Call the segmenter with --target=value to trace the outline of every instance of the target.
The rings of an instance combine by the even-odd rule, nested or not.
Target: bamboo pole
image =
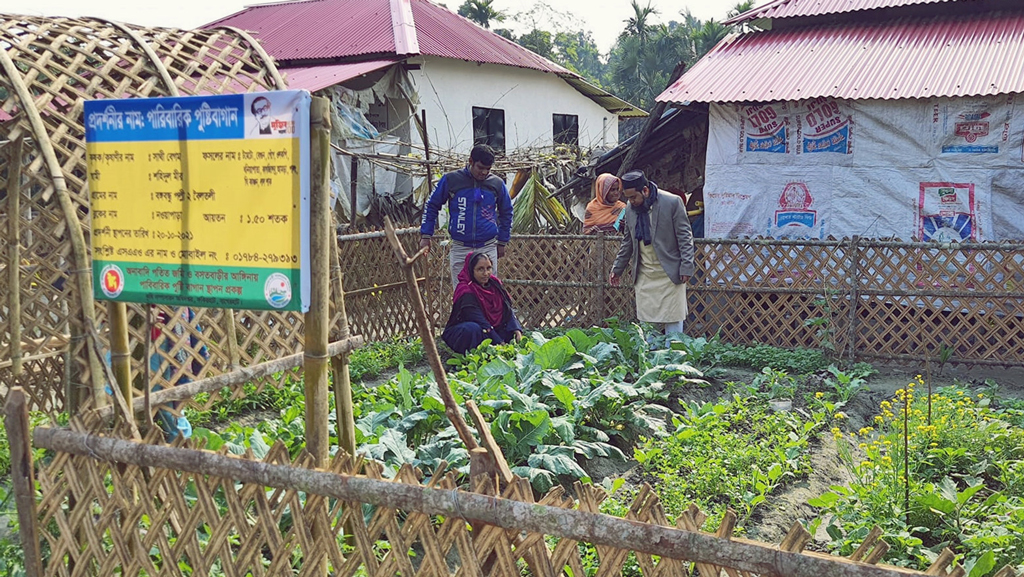
[[[0,50],[0,65],[4,69],[30,123],[36,141],[45,160],[64,219],[72,250],[73,275],[79,276],[75,282],[81,308],[81,320],[84,326],[83,333],[87,340],[86,353],[92,388],[94,406],[101,407],[106,405],[104,370],[99,356],[100,344],[95,328],[95,303],[92,289],[90,261],[81,224],[78,219],[75,207],[68,191],[62,168],[57,157],[44,123],[23,77],[6,50]],[[71,414],[79,407],[69,407]]]
[[[8,159],[7,205],[8,209],[8,269],[9,277],[8,281],[10,330],[10,360],[15,383],[20,376],[22,371],[21,333],[20,268],[21,261],[20,214],[22,157],[24,141],[22,136],[12,143]]]
[[[865,564],[821,553],[783,551],[777,546],[740,539],[728,539],[709,534],[613,517],[603,514],[519,501],[455,490],[446,490],[258,461],[206,451],[141,443],[56,428],[39,427],[33,431],[33,444],[40,448],[142,467],[153,467],[204,475],[333,498],[341,501],[365,503],[379,507],[476,521],[510,530],[548,535],[674,559],[724,566],[761,575],[783,575],[787,577],[921,577],[920,572],[901,567]]]
[[[329,405],[328,401],[329,375],[328,333],[330,322],[330,246],[332,237],[329,192],[330,149],[328,145],[331,126],[329,101],[321,97],[313,97],[310,110],[311,158],[309,234],[310,242],[310,299],[309,308],[304,317],[304,352],[305,426],[306,448],[316,469],[327,466],[329,454]],[[328,572],[326,555],[315,561],[313,575],[326,576]],[[312,538],[318,541],[326,538],[324,523],[315,523],[312,530]],[[326,521],[328,505],[325,499],[318,508],[314,508],[316,515]]]
[[[357,191],[358,177],[358,159],[354,154],[351,158],[350,179],[350,211],[349,230],[355,230],[357,213],[357,209],[358,195]]]
[[[38,528],[38,517],[35,498],[35,486],[26,395],[21,387],[14,387],[9,393],[5,409],[5,424],[9,441],[11,456],[11,474],[14,488],[19,524],[19,532],[27,577],[43,577]]]
[[[380,293],[392,289],[406,286],[406,282],[404,280],[398,282],[372,286],[345,292],[345,296],[349,298],[360,296],[367,294]],[[424,283],[427,279],[424,277],[419,277],[415,280],[419,283]]]
[[[310,111],[311,137],[310,235],[310,307],[304,318],[304,363],[306,445],[316,467],[322,467],[326,464],[329,451],[328,426],[328,362],[329,290],[330,218],[327,183],[329,164],[329,152],[323,145],[323,139],[329,137],[330,123],[328,103],[324,98],[313,98]]]
[[[237,369],[240,365],[240,353],[238,343],[234,313],[233,309],[223,309],[223,319],[229,359],[229,365],[231,370]]]
[[[385,238],[387,234],[383,231],[373,231],[369,232],[348,234],[339,234],[338,238],[339,242],[344,242],[380,238]],[[411,234],[420,235],[420,227],[406,227],[408,228],[397,229],[396,234],[401,236]],[[338,227],[339,232],[346,227]]]
[[[26,362],[42,360],[45,359],[50,358],[64,354],[64,351],[52,351],[44,353],[24,356],[20,359],[22,363]],[[13,358],[5,361],[0,361],[0,369],[3,369],[13,367],[14,363]]]
[[[860,240],[859,236],[854,236],[849,242],[848,250],[849,254],[848,261],[850,305],[847,334],[848,361],[852,363],[856,360],[858,327],[858,317],[860,301],[859,291],[860,287],[860,252],[858,246]]]
[[[385,230],[393,250],[404,273],[417,326],[428,362],[430,365],[446,408],[445,412],[468,450],[479,447],[463,417],[452,392],[439,356],[431,327],[425,309],[421,293],[419,291],[413,266],[418,259],[427,253],[422,249],[412,257],[408,257],[395,232],[394,227],[389,217],[385,217]]]
[[[129,339],[126,303],[109,300],[107,304],[110,329],[111,357],[111,365],[116,378],[116,384],[119,388],[126,404],[124,408],[128,409],[131,405],[133,397],[130,361]],[[130,422],[135,418],[130,409],[123,417]]]
[[[633,164],[639,155],[645,144],[647,139],[655,127],[660,121],[663,114],[667,106],[666,102],[661,101],[656,103],[649,115],[645,123],[621,164],[615,176],[620,177],[631,169]],[[682,75],[685,70],[686,66],[685,62],[678,62],[665,88],[670,86]]]
[[[427,129],[427,113],[426,109],[421,109],[422,119],[421,123],[422,127],[422,137],[425,154],[426,166],[426,171],[427,189],[429,195],[433,190],[433,172],[430,166],[431,156],[431,152],[429,142],[429,137]]]
[[[349,360],[349,354],[347,352],[331,357],[331,363],[335,400],[337,437],[339,446],[350,455],[355,455],[355,431]],[[344,276],[341,268],[339,238],[334,234],[329,242],[330,250],[331,280],[331,300],[340,319],[332,341],[350,337],[350,329],[345,302],[346,294],[344,290]],[[329,133],[322,144],[328,152],[327,156],[334,158],[329,153]]]
[[[488,468],[500,477],[501,482],[507,485],[513,482],[514,478],[506,459],[493,436],[488,425],[484,419],[476,404],[473,400],[467,400],[466,405],[467,411],[470,415],[477,429],[481,444],[486,451],[493,464]]]
[[[337,434],[339,447],[346,451],[349,455],[355,455],[355,439],[354,410],[352,396],[349,357],[348,352],[331,357],[335,401]],[[331,262],[332,301],[340,318],[336,338],[348,338],[350,331],[347,315],[338,243],[335,239],[330,242]]]
[[[297,353],[268,362],[242,368],[216,376],[198,380],[153,392],[150,401],[153,406],[178,401],[188,400],[201,393],[217,391],[228,386],[236,386],[277,373],[295,368],[303,364],[305,353]],[[333,356],[348,352],[363,345],[363,337],[359,335],[328,344],[327,354]],[[100,418],[109,418],[113,413],[113,408],[109,406],[90,411],[90,415]],[[144,410],[144,400],[140,398],[133,401],[132,410],[137,413]]]

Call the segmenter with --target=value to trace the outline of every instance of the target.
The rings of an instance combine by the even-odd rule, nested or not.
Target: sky
[[[176,0],[165,2],[146,0],[127,2],[123,0],[3,0],[0,9],[1,13],[43,16],[91,16],[140,25],[185,28],[193,28],[238,11],[246,6],[261,3],[248,0]],[[608,51],[625,25],[624,21],[633,13],[629,0],[548,0],[549,5],[557,5],[558,11],[568,13],[568,20],[547,13],[539,16],[539,27],[551,30],[550,22],[562,22],[571,28],[582,28],[592,32],[599,49],[604,53]],[[689,9],[692,15],[702,20],[712,19],[722,20],[730,8],[736,4],[736,0],[650,0],[651,6],[660,11],[654,22],[678,21],[680,10]],[[538,0],[493,0],[497,9],[513,15],[527,13],[536,6]],[[455,10],[463,0],[434,0]],[[521,33],[525,31],[512,26],[514,32]]]

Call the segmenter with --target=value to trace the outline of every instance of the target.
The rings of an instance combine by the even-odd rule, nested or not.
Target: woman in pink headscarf
[[[620,179],[611,174],[604,173],[597,176],[593,185],[593,199],[587,204],[583,226],[583,234],[616,233],[616,224],[620,219],[626,206],[621,200],[622,186]]]
[[[464,353],[477,347],[486,339],[497,345],[522,338],[522,327],[516,318],[507,292],[499,280],[492,275],[493,263],[485,252],[475,252],[467,255],[464,266],[458,276],[458,284],[454,293],[452,311],[441,338],[456,352]]]

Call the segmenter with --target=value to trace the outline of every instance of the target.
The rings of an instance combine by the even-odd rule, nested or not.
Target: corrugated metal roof
[[[548,72],[573,74],[568,70],[515,43],[477,25],[445,8],[424,0],[413,0],[413,8],[421,54],[526,68]]]
[[[334,60],[363,57],[369,55],[396,56],[395,28],[410,36],[401,43],[406,46],[418,45],[419,54],[524,68],[557,74],[577,90],[611,112],[624,116],[646,116],[645,112],[583,80],[575,73],[442,7],[427,0],[306,0],[253,6],[209,24],[204,27],[230,26],[252,31],[268,54],[286,65],[288,61]],[[396,6],[404,10],[411,4],[414,32],[406,28],[403,19],[393,23],[391,10]],[[325,72],[317,65],[300,74],[318,75]]]
[[[374,60],[363,62],[288,68],[281,69],[289,89],[303,89],[313,92],[392,65],[396,62],[392,60]]]
[[[311,60],[379,54],[395,53],[395,47],[390,0],[313,0],[251,6],[241,11],[211,23],[203,27],[230,26],[254,32],[264,49],[277,60]]]
[[[311,0],[251,6],[242,11],[209,24],[205,27],[232,26],[254,32],[264,49],[277,60],[306,60],[339,58],[396,52],[390,0]],[[555,73],[572,73],[564,68],[427,0],[411,0],[413,17],[420,54],[526,68]]]
[[[582,94],[586,96],[608,111],[622,117],[643,117],[648,116],[648,113],[577,76],[573,75],[561,75],[564,80]]]
[[[970,17],[902,19],[880,23],[863,23],[754,32],[726,38],[656,99],[669,102],[723,102],[795,100],[825,96],[853,99],[885,99],[989,95],[1024,91],[1024,14],[995,12]]]
[[[893,8],[914,5],[954,2],[958,0],[776,0],[763,6],[752,9],[725,21],[726,25],[758,19],[816,16],[886,8]]]

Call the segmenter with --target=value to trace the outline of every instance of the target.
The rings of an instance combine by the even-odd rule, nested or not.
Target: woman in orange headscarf
[[[611,174],[604,173],[597,176],[593,185],[593,198],[586,207],[583,229],[583,234],[612,233],[617,232],[616,225],[626,206],[620,199],[622,194],[622,185],[620,179]]]

